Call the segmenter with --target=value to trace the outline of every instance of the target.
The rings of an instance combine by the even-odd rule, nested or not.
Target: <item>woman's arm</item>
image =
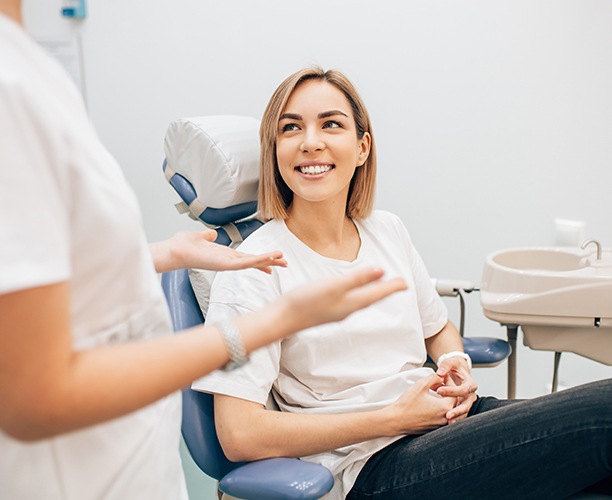
[[[73,350],[70,320],[70,286],[67,282],[0,295],[0,429],[21,440],[41,439],[101,422],[129,413],[187,385],[192,381],[227,363],[228,357],[222,337],[214,326],[199,326],[180,334],[156,339],[79,351]],[[401,280],[379,281],[382,271],[367,270],[347,276],[307,286],[288,294],[257,312],[237,318],[235,322],[247,351],[251,351],[294,332],[325,322],[341,320],[352,312],[405,287]]]
[[[273,457],[302,457],[381,437],[389,437],[407,434],[421,434],[447,424],[446,413],[454,406],[454,398],[441,398],[433,393],[443,380],[438,375],[433,374],[414,383],[394,404],[379,410],[339,414],[313,414],[293,413],[267,410],[260,404],[220,394],[215,395],[215,419],[219,440],[227,457],[233,461],[250,461]]]
[[[465,397],[466,386],[455,387],[455,378],[459,372],[463,378],[473,384],[464,358],[449,358],[437,373],[424,378],[413,384],[394,404],[379,410],[363,412],[325,415],[268,411],[260,404],[229,396],[215,394],[215,419],[220,442],[227,457],[234,461],[250,461],[278,456],[301,457],[332,450],[371,439],[409,434],[420,434],[450,423],[449,414],[453,421],[464,417],[464,407],[468,404],[466,414],[473,401],[472,397]],[[436,359],[443,353],[462,350],[461,338],[452,324],[448,322],[439,333],[426,341],[429,353]],[[462,395],[460,405],[457,393]]]
[[[463,345],[460,334],[454,325],[449,320],[442,329],[437,334],[425,339],[426,348],[428,354],[434,362],[443,354],[455,351],[462,352],[463,350]]]
[[[214,242],[218,234],[213,230],[206,230],[197,232],[178,232],[169,239],[149,245],[157,272],[164,272],[176,269],[189,268],[203,269],[216,271],[255,268],[267,273],[271,274],[271,266],[277,266],[286,267],[287,263],[282,257],[282,253],[278,251],[259,255],[246,254]]]

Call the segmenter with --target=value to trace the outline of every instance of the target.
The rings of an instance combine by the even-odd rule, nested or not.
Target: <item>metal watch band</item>
[[[238,330],[232,321],[228,320],[214,324],[221,333],[227,351],[229,355],[230,361],[225,365],[224,370],[229,371],[233,370],[245,364],[249,360]]]

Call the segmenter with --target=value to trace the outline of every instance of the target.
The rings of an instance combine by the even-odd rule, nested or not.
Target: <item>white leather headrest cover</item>
[[[259,170],[259,120],[250,117],[226,115],[178,119],[170,124],[166,133],[164,145],[167,164],[173,171],[180,174],[190,181],[196,191],[198,200],[207,207],[224,208],[238,204],[257,200],[257,193]]]

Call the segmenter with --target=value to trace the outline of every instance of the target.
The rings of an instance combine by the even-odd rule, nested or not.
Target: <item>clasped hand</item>
[[[477,385],[470,375],[467,365],[462,358],[449,358],[442,363],[437,372],[422,378],[411,385],[401,397],[392,405],[384,410],[393,412],[390,421],[394,427],[390,434],[394,435],[405,434],[419,435],[443,426],[457,422],[466,418],[471,407],[477,398],[476,393]]]
[[[455,405],[451,410],[447,412],[446,417],[449,424],[457,422],[467,417],[472,404],[477,400],[476,392],[479,387],[472,377],[464,359],[459,357],[451,357],[443,361],[437,371],[437,375],[442,378],[442,384],[436,390],[437,394],[444,397],[453,397],[457,399]]]

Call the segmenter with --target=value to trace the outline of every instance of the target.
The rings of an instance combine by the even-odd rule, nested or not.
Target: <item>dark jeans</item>
[[[589,384],[529,400],[513,401],[484,397],[475,402],[467,419],[420,436],[406,436],[372,456],[361,471],[347,499],[351,500],[372,499],[484,499],[561,499],[594,485],[596,491],[612,495],[612,379]]]

